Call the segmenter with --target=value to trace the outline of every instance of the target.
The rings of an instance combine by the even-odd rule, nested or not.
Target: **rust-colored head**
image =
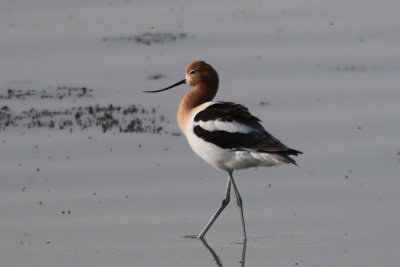
[[[207,86],[213,87],[217,87],[219,82],[219,78],[217,72],[208,64],[203,61],[195,61],[188,65],[186,69],[186,83],[191,86],[195,86],[199,84],[203,83]]]
[[[189,64],[186,69],[186,75],[185,79],[178,82],[168,87],[162,89],[151,91],[144,91],[142,92],[153,93],[160,92],[168,90],[182,84],[186,84],[190,86],[198,86],[198,89],[213,91],[215,96],[216,91],[218,88],[219,80],[217,72],[208,64],[203,61],[196,61]]]

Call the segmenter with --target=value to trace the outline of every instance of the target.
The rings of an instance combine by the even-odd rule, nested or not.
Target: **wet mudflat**
[[[66,3],[37,0],[27,2],[9,1],[1,4],[0,121],[0,255],[2,266],[378,266],[398,266],[400,241],[400,182],[398,175],[400,168],[399,120],[400,102],[398,12],[399,2],[367,3],[356,0],[320,4],[312,1],[270,3],[262,1],[252,1],[244,3],[191,1],[183,3],[144,1],[70,1]],[[263,121],[268,131],[280,138],[284,143],[305,153],[297,161],[301,167],[287,166],[236,171],[234,175],[243,199],[249,240],[242,244],[239,211],[232,201],[207,235],[205,242],[183,237],[199,233],[220,203],[224,193],[226,175],[210,167],[192,152],[176,124],[176,112],[180,100],[189,87],[182,86],[166,93],[147,95],[141,91],[160,89],[184,78],[184,68],[190,61],[203,59],[215,67],[220,76],[220,89],[216,99],[242,103]]]

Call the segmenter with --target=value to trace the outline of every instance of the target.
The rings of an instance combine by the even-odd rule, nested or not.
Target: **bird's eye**
[[[193,69],[189,71],[189,74],[192,74],[190,75],[195,74],[196,71]]]

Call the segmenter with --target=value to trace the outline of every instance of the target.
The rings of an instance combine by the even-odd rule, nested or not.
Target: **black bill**
[[[166,88],[152,91],[142,91],[148,93],[153,93],[165,91],[172,88],[182,84],[185,84],[186,83],[186,79],[182,80]]]

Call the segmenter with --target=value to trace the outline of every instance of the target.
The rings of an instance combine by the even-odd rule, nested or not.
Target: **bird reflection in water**
[[[204,238],[200,238],[201,241],[204,246],[209,252],[213,258],[216,264],[216,266],[221,267],[223,267],[224,266],[220,258],[213,248],[210,246]],[[241,259],[239,262],[240,266],[243,267],[245,266],[246,249],[247,243],[247,239],[246,239],[241,242],[233,242],[233,244],[242,244],[242,250]],[[186,236],[186,238],[190,238],[197,239],[197,236]]]

